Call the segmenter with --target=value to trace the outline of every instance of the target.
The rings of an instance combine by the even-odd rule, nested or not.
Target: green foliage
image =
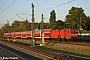
[[[50,13],[50,19],[49,20],[51,28],[53,28],[55,24],[56,20],[56,15],[55,10],[52,10]]]
[[[65,27],[65,23],[61,20],[57,20],[59,21],[54,22],[52,28],[50,29],[63,29]]]
[[[52,23],[55,21],[56,21],[56,15],[55,10],[52,10],[50,13],[50,17],[49,22]]]
[[[52,10],[50,13],[50,19],[49,20],[50,24],[48,25],[50,28],[51,29],[60,29],[64,28],[65,25],[63,21],[60,20],[56,21],[56,15],[55,10]]]
[[[90,17],[87,17],[86,21],[87,20],[86,24],[87,28],[87,30],[90,30]]]
[[[9,32],[9,24],[8,23],[3,26],[2,27],[0,30],[0,38],[3,37],[3,36],[5,32]]]
[[[49,23],[45,23],[44,21],[43,25],[44,23],[43,29],[50,29],[50,24]],[[40,21],[39,25],[39,29],[41,29],[42,23]]]
[[[65,23],[67,28],[78,28],[79,30],[80,26],[84,29],[86,29],[87,28],[86,23],[86,18],[87,18],[85,14],[83,9],[81,8],[76,7],[72,7],[70,11],[69,9],[69,13],[70,14],[66,15],[66,19]]]
[[[60,20],[58,20],[57,22],[56,20],[56,25],[57,29],[63,29],[65,26],[64,22]]]
[[[12,24],[13,31],[17,32],[18,31],[26,31],[31,30],[31,24],[27,21],[29,20],[23,21],[21,21],[15,20]]]
[[[50,29],[50,24],[48,23],[44,23],[44,29]]]
[[[40,29],[40,23],[35,23],[34,28],[36,29]]]
[[[19,28],[20,24],[18,20],[15,20],[12,24],[13,31],[16,32],[20,29]]]
[[[5,32],[0,29],[0,38],[2,38],[4,33]]]

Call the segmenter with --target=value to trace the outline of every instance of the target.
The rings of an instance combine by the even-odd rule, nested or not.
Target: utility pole
[[[8,34],[8,42],[9,40],[9,20],[7,20],[8,26],[8,30],[7,28]]]
[[[41,36],[42,38],[40,46],[41,44],[41,46],[44,45],[44,30],[43,29],[44,25],[43,24],[43,18],[44,20],[43,15],[42,13],[42,20],[41,31]]]
[[[35,42],[34,31],[34,6],[32,2],[32,46],[35,47]]]
[[[15,25],[14,27],[14,40],[12,41],[15,41],[15,36],[16,38],[15,31]]]

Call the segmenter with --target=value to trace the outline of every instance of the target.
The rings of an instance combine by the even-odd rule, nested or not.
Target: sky
[[[35,22],[40,22],[41,20],[41,16],[43,13],[45,20],[44,18],[44,22],[49,22],[50,12],[53,10],[55,10],[56,16],[56,20],[60,20],[64,21],[65,17],[68,13],[70,9],[74,6],[75,7],[82,7],[84,9],[84,13],[88,16],[90,16],[90,0],[0,0],[0,26],[1,26],[7,23],[7,19],[11,25],[15,20],[23,21],[26,20],[26,17],[30,23],[31,22],[32,16],[31,17],[32,11],[31,3],[32,4],[33,3],[35,7],[34,8],[34,12]],[[19,17],[15,14],[17,14],[21,17]],[[23,19],[24,20],[21,19],[22,17]],[[70,2],[71,1],[73,2]],[[68,2],[70,3],[67,3]]]

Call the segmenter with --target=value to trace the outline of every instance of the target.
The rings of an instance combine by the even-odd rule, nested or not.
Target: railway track
[[[87,42],[66,42],[66,41],[61,41],[57,39],[47,40],[47,39],[45,39],[45,42],[47,44],[47,43],[52,43],[52,44],[55,44],[55,43],[61,43],[61,44],[81,45],[81,46],[90,46],[90,42],[87,43]],[[38,39],[36,40],[36,44],[40,44],[40,39]],[[26,40],[28,40],[29,43],[31,41],[31,39],[26,39]],[[24,39],[25,40],[25,39]]]
[[[6,43],[7,46],[0,44],[0,54],[1,52],[0,56],[2,60],[37,60],[35,59],[40,60],[42,60],[33,56],[31,56],[23,52],[13,49],[9,47],[8,46]]]
[[[84,42],[70,42],[62,41],[62,42],[56,39],[50,40],[45,39],[45,43],[47,44],[48,43],[53,43],[53,44],[57,43],[66,44],[77,45],[86,46],[90,46],[90,43]],[[33,42],[31,41],[32,39],[21,39],[23,43],[23,40],[25,41],[26,40],[28,42]],[[36,44],[40,44],[40,39],[37,39],[36,42]]]
[[[31,55],[36,55],[36,57],[40,57],[41,59],[50,60],[48,59],[56,60],[83,60],[85,59],[90,60],[87,58],[83,58],[76,56],[66,54],[53,52],[45,50],[40,49],[38,48],[32,47],[22,44],[11,42],[13,43],[6,41],[0,41],[3,45],[6,45],[10,47],[15,48],[18,50]],[[47,59],[45,59],[46,57]]]
[[[16,60],[25,60],[25,59],[17,55],[12,52],[9,52],[11,51],[4,49],[6,48],[1,47],[1,44],[0,47],[0,54],[1,52],[0,57],[2,60],[13,60],[11,59]]]

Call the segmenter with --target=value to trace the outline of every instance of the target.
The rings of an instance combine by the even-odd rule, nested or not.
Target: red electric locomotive
[[[59,30],[51,30],[51,38],[59,38]]]
[[[71,41],[76,40],[78,36],[78,34],[77,30],[71,29],[64,29],[60,30],[60,34],[59,32],[61,39],[67,40],[68,42],[68,40]]]

